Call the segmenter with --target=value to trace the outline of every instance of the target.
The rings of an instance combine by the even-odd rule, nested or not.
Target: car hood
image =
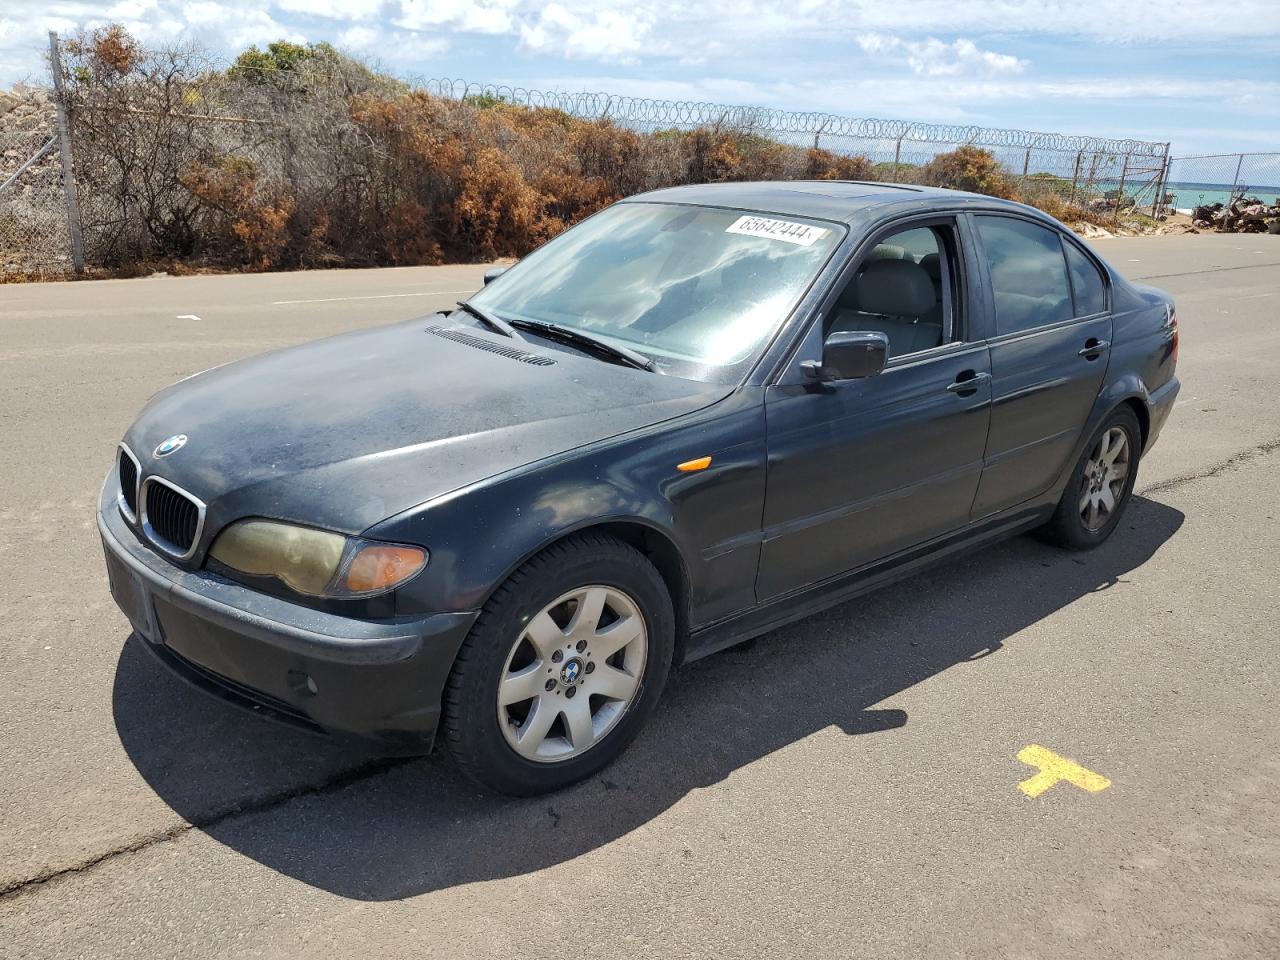
[[[356,534],[385,518],[472,483],[556,454],[697,410],[724,397],[732,388],[667,377],[465,327],[419,320],[302,345],[212,369],[167,388],[152,399],[126,435],[126,442],[141,462],[142,472],[172,481],[207,503],[209,531],[241,516],[268,516]],[[156,458],[153,451],[165,439],[181,433],[189,440],[172,454]],[[515,350],[555,362],[530,363],[503,354]]]

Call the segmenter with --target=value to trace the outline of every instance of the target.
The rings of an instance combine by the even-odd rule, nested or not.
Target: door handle
[[[984,372],[963,371],[956,380],[947,386],[946,391],[963,396],[969,396],[976,392],[980,386],[991,379],[991,374]],[[965,376],[966,372],[970,376]]]
[[[1091,361],[1096,359],[1109,349],[1110,345],[1110,341],[1094,338],[1090,338],[1086,343],[1085,347],[1080,350],[1078,354],[1079,356]]]

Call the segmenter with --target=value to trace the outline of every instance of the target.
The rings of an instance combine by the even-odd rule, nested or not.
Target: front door
[[[885,235],[850,273],[843,289],[823,307],[824,325],[812,332],[796,363],[810,358],[830,330],[879,330],[890,337],[890,357],[884,372],[873,378],[819,384],[789,374],[767,392],[768,475],[757,596],[762,601],[850,571],[965,525],[979,481],[987,436],[990,401],[990,369],[987,345],[968,339],[960,246],[953,222],[938,221]]]

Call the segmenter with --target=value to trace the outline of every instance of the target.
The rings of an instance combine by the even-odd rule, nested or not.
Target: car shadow
[[[389,901],[460,884],[525,874],[587,853],[647,823],[694,789],[716,783],[743,766],[834,724],[849,736],[884,734],[910,722],[905,712],[876,704],[944,670],[997,654],[1011,636],[1083,596],[1123,585],[1125,574],[1146,562],[1180,527],[1184,515],[1167,506],[1135,496],[1122,529],[1103,548],[1087,554],[1070,554],[1022,537],[982,550],[674,672],[657,714],[629,751],[601,775],[553,796],[519,801],[487,794],[462,778],[442,756],[387,760],[252,717],[194,691],[162,668],[134,637],[125,644],[117,670],[112,704],[118,733],[127,754],[150,786],[182,817],[232,849],[292,878],[348,898]]]

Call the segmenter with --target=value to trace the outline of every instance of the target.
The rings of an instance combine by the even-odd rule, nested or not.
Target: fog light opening
[[[300,696],[312,697],[318,695],[318,686],[310,675],[302,671],[296,670],[290,670],[287,675],[288,683],[291,689]]]

